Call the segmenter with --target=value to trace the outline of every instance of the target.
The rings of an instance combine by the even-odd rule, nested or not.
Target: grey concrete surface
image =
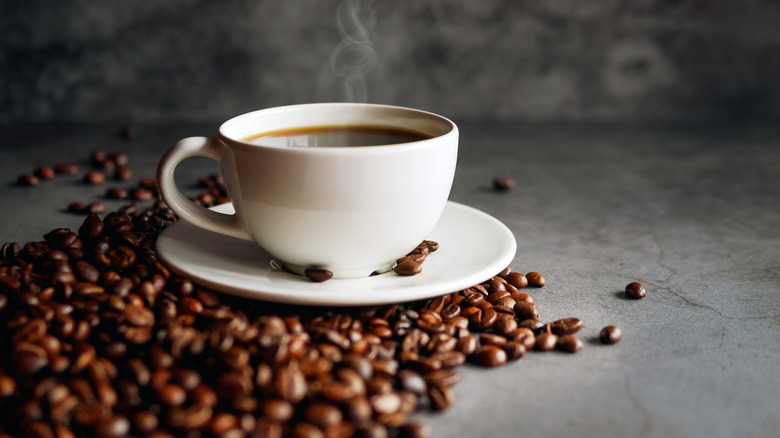
[[[464,119],[611,121],[738,119],[780,116],[780,4],[773,0],[521,0],[434,0],[412,1],[364,0],[305,0],[283,1],[251,0],[169,0],[162,2],[111,0],[9,1],[0,6],[0,120],[61,120],[80,121],[132,119],[139,121],[220,119],[258,107],[315,101],[367,101],[418,107]]]
[[[570,316],[583,319],[585,348],[579,354],[529,352],[523,359],[497,369],[464,368],[454,407],[443,414],[420,414],[439,437],[777,437],[780,423],[780,128],[766,125],[729,126],[715,125],[654,126],[538,124],[462,124],[461,153],[451,199],[484,210],[507,224],[515,235],[519,250],[511,266],[518,271],[539,271],[545,275],[548,286],[532,292],[544,321]],[[77,227],[82,218],[61,212],[70,202],[99,200],[105,188],[84,187],[76,177],[62,177],[33,188],[14,187],[15,176],[42,164],[53,164],[76,157],[82,168],[91,149],[127,150],[136,177],[153,175],[156,161],[175,140],[185,136],[213,133],[217,123],[138,125],[138,139],[128,143],[116,137],[116,125],[16,125],[0,127],[0,242],[38,240],[53,227]],[[622,327],[624,339],[614,346],[600,346],[595,339],[601,327],[612,324]],[[217,170],[211,162],[192,161],[180,174],[180,185],[190,184],[195,176]],[[644,300],[627,300],[620,291],[631,281],[643,282],[649,292]],[[518,185],[511,191],[499,194],[490,190],[491,180],[497,175],[513,177]]]

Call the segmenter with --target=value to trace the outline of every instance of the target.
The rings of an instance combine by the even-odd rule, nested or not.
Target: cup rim
[[[418,148],[450,136],[458,136],[458,126],[448,118],[432,112],[413,108],[393,105],[366,103],[336,102],[321,102],[317,103],[298,104],[270,107],[249,112],[234,116],[221,124],[218,130],[218,137],[221,141],[234,147],[245,147],[282,150],[298,153],[316,153],[320,154],[341,153],[348,151],[355,153],[365,153],[365,151],[386,151],[388,147],[398,151]],[[299,147],[293,148],[285,146],[273,145],[266,145],[251,143],[227,134],[226,130],[245,119],[256,117],[260,114],[283,113],[326,107],[343,108],[363,108],[376,110],[397,111],[420,116],[447,125],[446,130],[440,134],[425,139],[402,143],[391,143],[380,145],[358,146]],[[298,126],[285,126],[260,131],[246,136],[285,129],[294,129]],[[310,124],[301,124],[300,127],[317,126]]]

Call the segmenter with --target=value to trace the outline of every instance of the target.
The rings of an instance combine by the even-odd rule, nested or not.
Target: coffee
[[[406,129],[380,126],[358,125],[331,125],[329,126],[315,126],[298,128],[284,129],[260,133],[243,139],[242,141],[259,145],[290,147],[340,147],[375,146],[407,143],[431,138],[431,136]]]

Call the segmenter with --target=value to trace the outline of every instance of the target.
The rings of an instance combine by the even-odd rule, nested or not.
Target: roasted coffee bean
[[[483,345],[477,349],[473,356],[474,363],[484,367],[495,367],[503,365],[507,362],[508,358],[506,352],[498,346],[494,345]]]
[[[515,182],[512,178],[506,177],[497,177],[493,179],[493,189],[498,192],[504,192],[510,190],[515,187]]]
[[[579,331],[583,326],[583,322],[577,318],[571,317],[557,320],[550,324],[551,332],[559,336],[570,335],[575,333]]]
[[[533,318],[524,320],[518,323],[519,328],[526,328],[530,329],[534,332],[538,332],[546,325],[536,318]]]
[[[493,326],[493,330],[500,335],[508,335],[515,332],[518,328],[517,321],[512,317],[508,317],[504,318],[498,318]]]
[[[520,321],[531,319],[538,319],[539,315],[536,308],[534,304],[532,304],[525,302],[517,302],[514,308],[515,313],[517,317]]]
[[[602,344],[614,344],[618,342],[622,339],[622,331],[619,327],[612,325],[603,327],[599,334],[599,339]]]
[[[89,170],[85,175],[83,179],[84,183],[91,185],[100,185],[104,184],[106,179],[103,173],[96,170]]]
[[[100,202],[94,202],[89,204],[85,207],[85,212],[89,213],[94,214],[102,213],[106,211],[106,205]]]
[[[576,353],[583,349],[584,343],[578,338],[570,334],[560,336],[557,342],[557,347],[562,351],[569,353]]]
[[[536,337],[531,329],[523,327],[519,327],[515,332],[513,332],[509,338],[510,341],[517,342],[524,346],[526,350],[531,350],[534,346],[536,341]]]
[[[94,435],[97,437],[119,437],[126,436],[130,430],[130,422],[125,416],[117,415],[105,420],[103,420],[95,424],[94,429]]]
[[[3,244],[0,250],[0,259],[5,260],[11,260],[17,256],[21,250],[21,246],[16,242],[8,242]]]
[[[118,165],[113,175],[113,179],[119,181],[125,181],[130,180],[132,176],[132,172],[128,166],[124,165]]]
[[[536,336],[535,345],[535,349],[539,351],[550,351],[555,349],[558,340],[558,336],[547,332],[543,332]]]
[[[127,191],[121,188],[113,187],[115,188],[110,188],[106,191],[105,196],[108,199],[126,199],[128,196]]]
[[[55,177],[55,171],[52,167],[48,166],[38,166],[34,171],[34,175],[38,177],[41,180],[49,180]]]
[[[399,275],[405,276],[409,276],[418,274],[422,271],[422,267],[420,263],[410,260],[406,259],[397,264],[394,269],[394,272]]]
[[[59,175],[76,175],[78,172],[78,168],[75,164],[69,163],[60,163],[56,165],[55,164],[54,169],[55,173]]]
[[[434,411],[443,411],[449,409],[454,403],[455,397],[451,388],[444,386],[430,386],[428,392],[428,396],[430,401],[431,407]]]
[[[154,198],[154,193],[150,190],[143,188],[135,188],[130,191],[129,197],[134,200],[139,201],[150,200]]]
[[[333,274],[331,271],[325,269],[317,268],[307,268],[304,272],[305,276],[310,280],[314,282],[323,282],[328,280],[332,278]]]
[[[32,174],[23,174],[18,177],[16,182],[18,186],[37,186],[40,181],[38,177]]]
[[[640,283],[636,282],[632,282],[627,285],[625,289],[625,292],[628,297],[634,299],[643,299],[646,295],[646,291],[644,287]]]
[[[430,438],[433,436],[431,428],[426,424],[418,422],[410,422],[401,426],[398,430],[399,438]]]
[[[469,356],[475,352],[477,348],[477,338],[471,335],[469,335],[459,339],[455,349],[467,356]]]
[[[516,272],[511,272],[504,277],[508,283],[518,289],[528,286],[529,282],[527,278],[522,273]]]
[[[321,402],[313,402],[307,406],[304,412],[304,419],[308,422],[323,430],[342,421],[342,412],[334,405]]]
[[[120,127],[118,133],[121,138],[127,140],[134,140],[137,136],[137,130],[134,126],[130,125],[124,125]]]
[[[510,361],[518,360],[524,356],[527,350],[525,346],[522,342],[514,341],[509,341],[501,347],[507,354],[507,360]]]
[[[546,283],[545,279],[542,275],[537,272],[530,272],[526,274],[526,278],[529,286],[536,287],[544,287]]]

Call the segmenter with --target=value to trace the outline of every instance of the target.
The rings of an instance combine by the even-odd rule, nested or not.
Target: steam
[[[373,47],[372,35],[375,24],[375,15],[373,9],[374,0],[344,0],[339,5],[336,12],[336,25],[343,38],[332,52],[330,59],[330,67],[332,71],[342,81],[341,99],[350,102],[366,102],[368,98],[368,92],[365,77],[374,67],[377,62],[377,54]]]

